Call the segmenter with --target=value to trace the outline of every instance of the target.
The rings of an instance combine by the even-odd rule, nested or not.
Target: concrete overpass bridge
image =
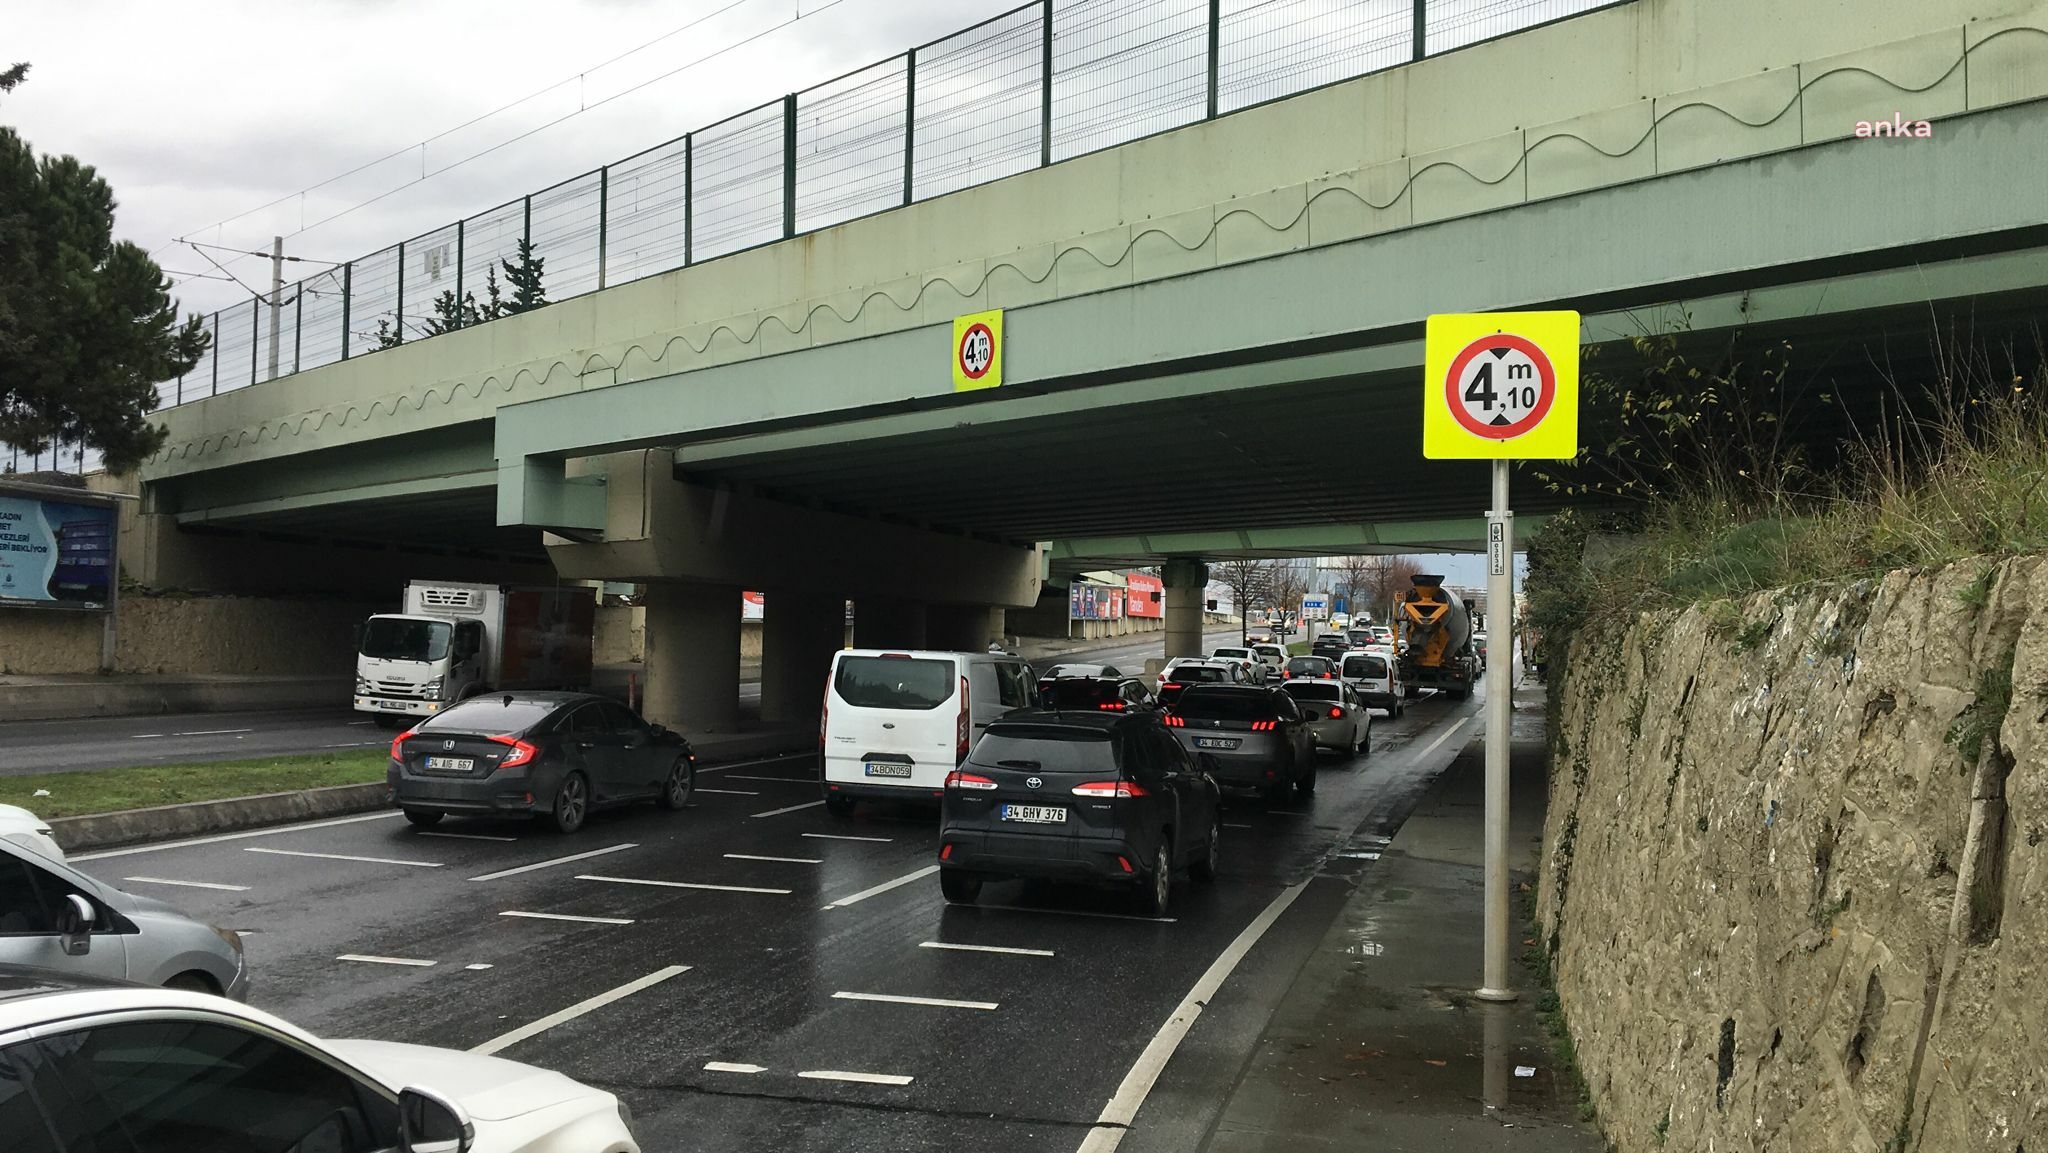
[[[1847,351],[1884,331],[1911,343],[1947,314],[1990,323],[2037,314],[2048,294],[2048,188],[2040,179],[2039,142],[2048,139],[2048,5],[2031,0],[1861,3],[1854,21],[1829,8],[1759,0],[1636,0],[808,233],[578,296],[533,312],[334,363],[166,410],[167,447],[143,469],[146,557],[201,568],[207,532],[303,540],[392,541],[552,566],[561,576],[649,583],[649,712],[717,725],[731,718],[738,629],[731,593],[744,584],[771,593],[762,700],[769,717],[814,712],[821,655],[838,644],[839,601],[854,597],[863,642],[980,647],[995,607],[1033,604],[1043,580],[1114,563],[1168,562],[1169,611],[1198,606],[1203,561],[1228,556],[1477,548],[1484,472],[1419,458],[1421,325],[1430,312],[1574,306],[1596,346],[1680,322],[1696,333],[1761,330]],[[952,318],[999,307],[1005,318],[1003,386],[957,393],[952,376]],[[1863,139],[1856,127],[1895,116],[1931,124],[1928,138]],[[277,569],[318,581],[316,550],[279,556]],[[1526,489],[1517,511],[1541,515],[1546,495]]]

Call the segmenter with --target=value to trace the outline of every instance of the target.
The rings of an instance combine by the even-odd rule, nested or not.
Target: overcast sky
[[[273,234],[288,234],[286,253],[344,261],[571,176],[1016,6],[1017,0],[310,0],[211,0],[183,5],[154,0],[9,0],[0,36],[0,65],[24,59],[34,66],[27,82],[0,102],[0,118],[42,151],[70,153],[99,168],[120,200],[115,232],[152,250],[167,271],[219,273],[175,237],[267,250]],[[249,299],[247,290],[221,280],[189,279],[177,288],[185,309],[203,311]],[[613,99],[458,167],[447,166],[609,97]],[[245,281],[267,289],[268,260],[246,259],[230,265]],[[386,192],[382,200],[300,233],[300,229]],[[464,129],[463,123],[538,91],[534,98]],[[368,163],[370,167],[300,196],[299,191]]]

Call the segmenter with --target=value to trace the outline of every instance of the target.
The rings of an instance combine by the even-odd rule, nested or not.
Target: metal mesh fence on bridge
[[[175,405],[492,319],[489,282],[509,301],[523,241],[540,267],[544,299],[553,302],[788,238],[1602,7],[1626,0],[1039,0],[937,41],[727,119],[599,169],[286,286],[275,306],[258,298],[206,318],[215,345],[188,374],[157,389],[163,406]],[[22,455],[0,448],[0,468],[11,468]],[[274,368],[271,335],[272,311],[278,313]]]

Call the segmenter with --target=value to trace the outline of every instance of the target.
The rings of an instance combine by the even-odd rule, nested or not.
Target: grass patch
[[[1550,1039],[1550,1046],[1562,1079],[1576,1092],[1579,1119],[1592,1124],[1597,1118],[1591,1092],[1579,1064],[1574,1043],[1556,989],[1554,974],[1550,962],[1550,951],[1540,944],[1530,944],[1524,951],[1525,961],[1535,978],[1538,991],[1536,1007],[1539,1018]],[[1534,896],[1529,896],[1522,908],[1528,940],[1541,941]]]
[[[22,806],[46,819],[384,780],[389,753],[383,748],[295,756],[0,777],[0,803]],[[48,796],[35,796],[37,790],[48,790]]]
[[[1947,741],[1961,751],[1967,766],[1975,766],[1982,753],[1984,743],[1989,740],[1994,743],[2010,708],[2013,688],[2012,671],[2015,653],[2008,650],[2001,667],[1980,670],[1974,700],[1954,723],[1947,734]]]

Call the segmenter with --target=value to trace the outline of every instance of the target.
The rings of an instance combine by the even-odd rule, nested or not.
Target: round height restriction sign
[[[960,338],[957,350],[958,365],[963,375],[970,380],[979,380],[986,375],[994,361],[995,347],[995,338],[989,326],[983,323],[974,323],[968,326]]]
[[[1473,340],[1454,357],[1445,378],[1445,397],[1452,416],[1468,433],[1495,440],[1506,440],[1528,432],[1542,422],[1557,397],[1557,376],[1550,358],[1538,345],[1518,335],[1496,333]]]

